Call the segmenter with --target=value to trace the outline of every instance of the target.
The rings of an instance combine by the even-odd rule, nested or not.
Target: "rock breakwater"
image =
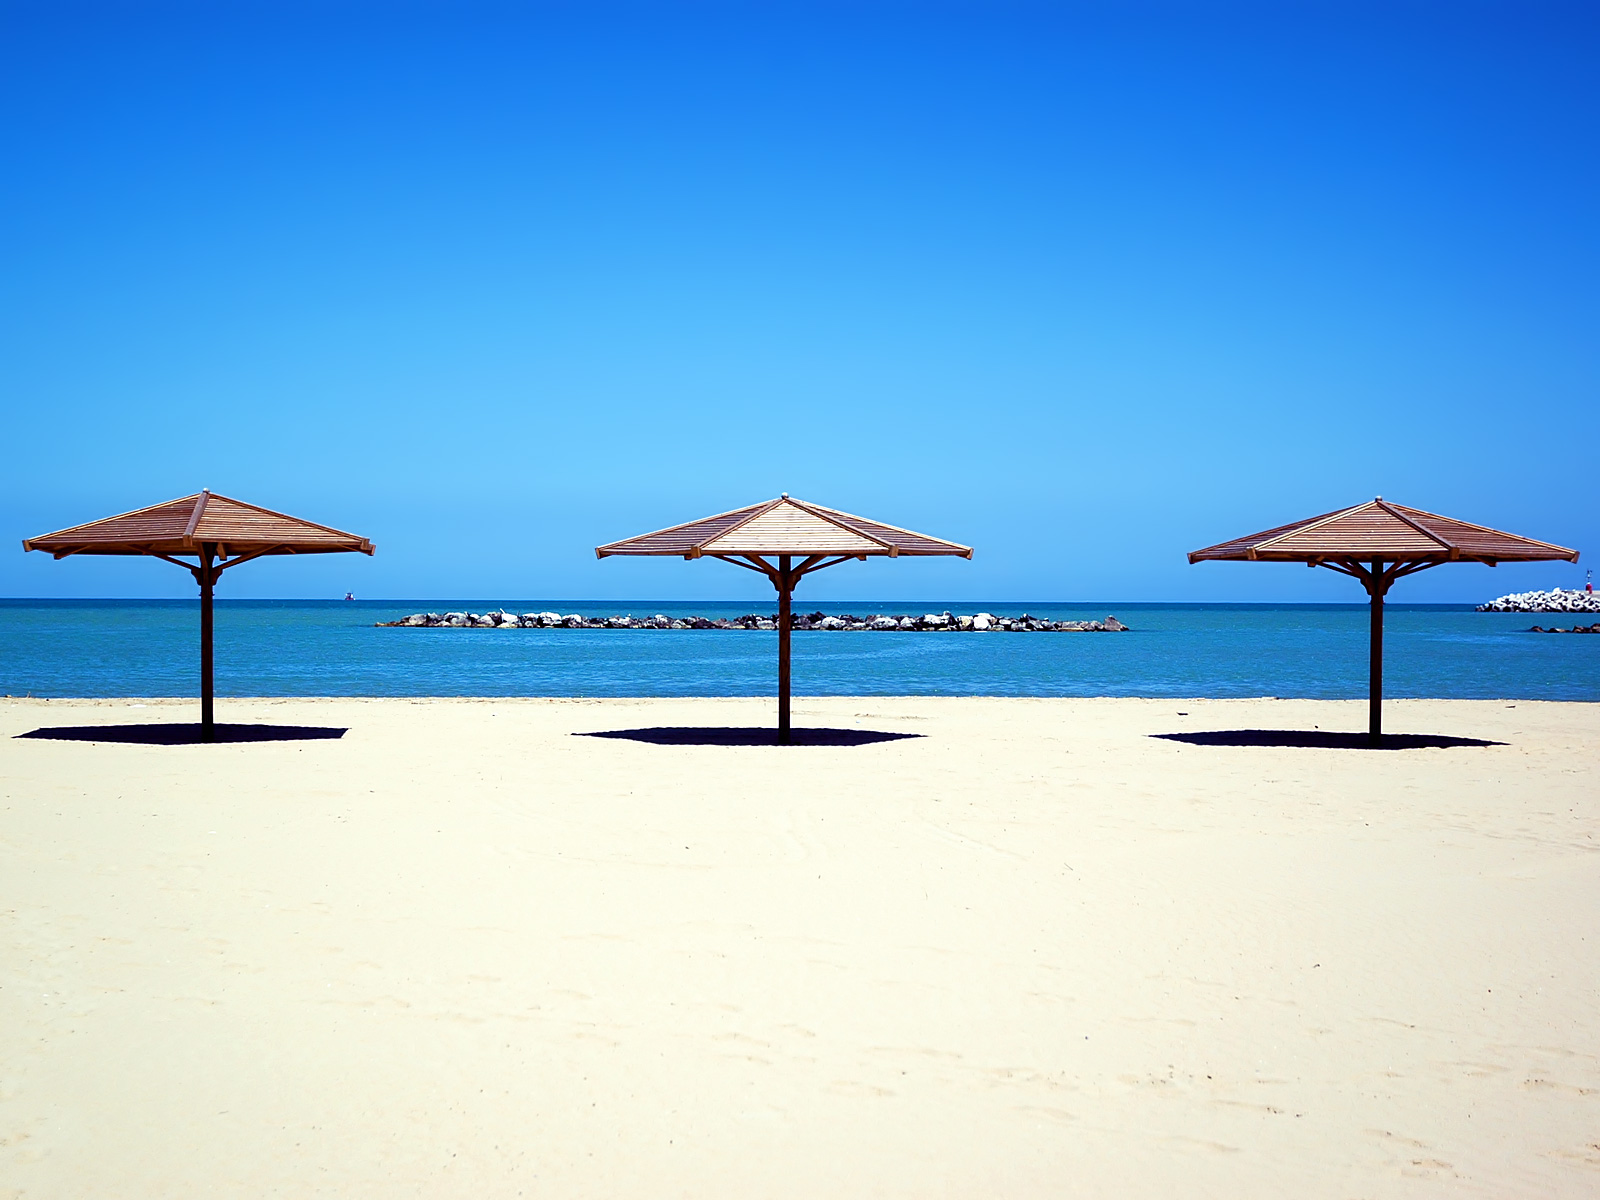
[[[1476,607],[1478,612],[1533,612],[1600,613],[1600,594],[1574,589],[1557,589],[1508,594]]]
[[[733,619],[712,619],[701,617],[669,617],[660,613],[650,617],[618,616],[603,618],[548,612],[518,614],[503,610],[480,614],[467,612],[415,613],[395,621],[376,623],[381,627],[464,628],[513,628],[725,630],[776,630],[777,614],[749,614]],[[796,631],[959,632],[1123,632],[1129,628],[1112,615],[1101,621],[1054,621],[1025,614],[1018,617],[1000,617],[984,612],[959,616],[948,612],[919,615],[831,615],[818,611],[791,616],[791,628]]]

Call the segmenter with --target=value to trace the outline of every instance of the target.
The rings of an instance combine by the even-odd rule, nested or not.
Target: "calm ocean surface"
[[[750,631],[548,630],[374,628],[374,623],[417,611],[490,610],[733,616],[770,607],[723,603],[492,601],[217,601],[215,686],[222,696],[626,696],[767,695],[775,692],[775,633]],[[1046,605],[853,602],[827,605],[828,612],[874,613],[975,612],[1089,620],[1113,613],[1133,628],[1125,634],[797,633],[794,637],[795,694],[858,694],[1354,698],[1366,695],[1367,619],[1366,605]],[[191,696],[198,691],[198,601],[0,600],[0,694],[56,697]],[[1572,625],[1571,615],[1476,614],[1468,606],[1389,606],[1385,690],[1392,697],[1600,700],[1600,637],[1525,633],[1532,623]]]

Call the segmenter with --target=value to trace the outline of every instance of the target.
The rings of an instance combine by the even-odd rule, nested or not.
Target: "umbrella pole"
[[[790,655],[792,579],[790,575],[791,557],[783,554],[779,558],[778,586],[779,598],[778,631],[779,637],[778,666],[778,744],[791,744],[790,694],[791,690],[791,659]]]
[[[214,742],[213,697],[213,588],[212,549],[207,544],[202,550],[200,571],[201,607],[200,627],[201,631],[200,659],[201,663],[201,742]]]
[[[1381,743],[1382,727],[1384,603],[1385,583],[1380,560],[1371,563],[1371,575],[1368,585],[1371,600],[1369,686],[1369,741],[1374,745]]]

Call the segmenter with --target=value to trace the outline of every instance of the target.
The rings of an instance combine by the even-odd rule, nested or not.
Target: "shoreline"
[[[1161,695],[1034,695],[983,693],[796,693],[794,702],[1020,703],[1031,702],[1070,704],[1302,704],[1358,707],[1365,714],[1366,696],[1328,697],[1264,695],[1249,696]],[[433,703],[565,704],[735,703],[776,705],[774,694],[572,695],[421,694],[369,695],[263,695],[229,696],[218,693],[215,704],[222,705]],[[77,705],[111,707],[191,707],[198,713],[199,700],[192,696],[54,696],[0,695],[0,704]],[[1421,705],[1541,705],[1589,707],[1600,705],[1600,699],[1508,696],[1445,697],[1388,695],[1384,699],[1385,714],[1394,706]]]

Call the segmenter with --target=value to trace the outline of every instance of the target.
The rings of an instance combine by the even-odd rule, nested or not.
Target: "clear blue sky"
[[[787,492],[976,545],[975,561],[869,563],[814,576],[802,598],[1363,599],[1350,581],[1304,568],[1185,563],[1186,550],[1376,495],[1576,546],[1599,560],[1600,10],[1592,3],[1281,4],[71,4],[0,4],[0,401],[4,407],[0,595],[191,595],[192,580],[161,562],[24,556],[19,538],[207,487],[369,535],[379,555],[251,564],[227,581],[226,596],[754,598],[766,585],[722,564],[593,559],[596,543]],[[1477,599],[1516,587],[1580,584],[1587,563],[1430,571],[1397,587],[1396,601]]]

